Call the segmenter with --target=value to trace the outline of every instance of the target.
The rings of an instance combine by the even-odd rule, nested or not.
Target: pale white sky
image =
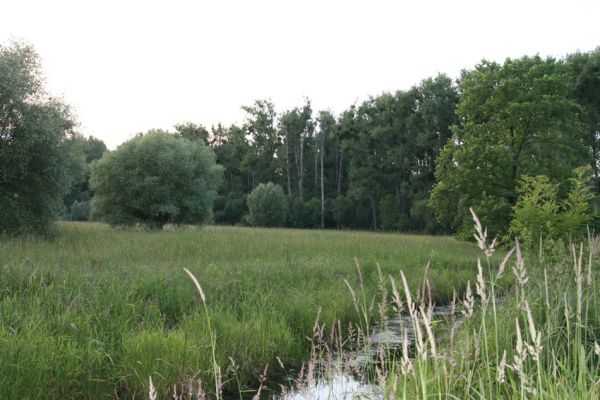
[[[249,105],[257,98],[271,98],[279,111],[299,105],[307,95],[316,109],[329,108],[337,114],[354,102],[382,92],[408,88],[425,78],[443,71],[455,79],[462,68],[471,68],[483,58],[500,61],[506,58],[534,54],[560,56],[580,50],[589,51],[600,45],[600,0],[540,1],[462,1],[348,1],[285,1],[175,1],[65,1],[2,0],[0,4],[0,43],[16,38],[33,44],[41,57],[49,91],[63,97],[76,110],[82,133],[102,138],[111,149],[138,132],[154,128],[171,128],[175,123],[191,121],[210,127],[220,121],[227,125],[244,120],[241,105]]]

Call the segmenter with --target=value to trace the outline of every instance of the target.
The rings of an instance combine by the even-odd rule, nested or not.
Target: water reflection
[[[378,386],[357,378],[358,374],[350,372],[352,370],[356,371],[356,366],[363,367],[374,364],[381,359],[380,350],[384,348],[386,353],[401,351],[405,333],[410,345],[414,340],[414,328],[412,319],[407,315],[393,317],[384,327],[375,327],[369,338],[368,343],[360,348],[342,355],[343,363],[330,363],[330,365],[319,365],[321,370],[327,371],[326,378],[319,378],[305,386],[290,393],[284,394],[278,397],[279,400],[323,400],[380,399],[385,398]],[[432,313],[433,319],[438,321],[446,318],[451,314],[450,306],[435,307]]]

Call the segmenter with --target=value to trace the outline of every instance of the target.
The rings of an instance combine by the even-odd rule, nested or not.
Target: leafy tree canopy
[[[67,106],[60,100],[49,97],[45,92],[39,64],[39,59],[32,47],[18,43],[14,43],[7,46],[0,45],[0,232],[19,233],[28,232],[45,233],[62,208],[62,201],[73,180],[82,173],[83,158],[72,142],[74,123]]]
[[[436,169],[437,182],[432,192],[430,201],[439,221],[455,230],[461,236],[468,237],[470,232],[469,207],[473,207],[493,236],[505,234],[510,221],[512,209],[516,202],[519,177],[523,175],[545,175],[558,183],[560,188],[565,188],[574,168],[589,163],[591,155],[583,140],[579,119],[580,107],[571,97],[573,82],[564,63],[550,58],[545,59],[535,56],[513,60],[509,59],[503,64],[484,61],[471,71],[464,71],[460,81],[461,101],[457,109],[459,124],[454,127],[453,135],[439,156]]]
[[[166,223],[181,224],[196,224],[205,222],[211,218],[213,202],[222,179],[222,168],[216,164],[214,153],[201,141],[192,142],[164,131],[156,130],[136,137],[118,147],[115,151],[107,153],[98,161],[92,165],[91,187],[95,194],[92,206],[93,214],[103,220],[114,225],[128,225],[140,223],[150,227],[162,228]]]

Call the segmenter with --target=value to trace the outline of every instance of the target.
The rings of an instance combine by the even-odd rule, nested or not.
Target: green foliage
[[[249,213],[248,219],[251,224],[257,226],[273,227],[278,226],[283,226],[286,220],[288,209],[287,200],[282,188],[270,182],[266,184],[260,184],[247,196],[247,202]]]
[[[0,232],[17,233],[32,232],[45,233],[62,208],[62,200],[74,178],[80,174],[83,161],[74,150],[71,142],[73,123],[68,107],[59,100],[48,97],[44,90],[37,53],[30,46],[14,43],[8,46],[0,46]]]
[[[222,179],[222,169],[216,164],[213,152],[200,141],[191,142],[162,131],[152,131],[144,135],[140,135],[121,145],[114,151],[106,154],[92,166],[91,186],[95,193],[92,208],[94,216],[113,225],[129,225],[140,223],[150,227],[162,228],[166,224],[198,224],[208,221],[212,215],[212,206]]]
[[[442,151],[437,161],[436,175],[437,181],[431,195],[430,203],[439,221],[457,232],[462,237],[472,236],[468,207],[472,207],[479,213],[495,203],[495,213],[480,216],[483,224],[488,226],[491,236],[501,236],[506,233],[510,222],[511,209],[516,203],[519,178],[523,175],[546,175],[564,187],[571,175],[573,168],[589,162],[591,155],[589,148],[585,146],[578,118],[580,107],[571,98],[573,86],[565,64],[550,58],[544,59],[537,56],[505,61],[503,65],[484,61],[473,70],[463,72],[460,83],[462,98],[457,110],[461,122],[455,128],[451,139]]]
[[[584,140],[591,150],[592,154],[592,158],[590,161],[593,177],[593,184],[596,194],[600,193],[600,172],[599,168],[600,154],[600,47],[594,51],[587,53],[580,53],[578,52],[567,57],[567,64],[575,83],[574,91],[572,95],[574,99],[582,108],[581,118],[584,134]]]
[[[215,202],[214,211],[214,221],[219,224],[228,224],[233,225],[240,222],[243,216],[248,213],[247,202],[247,195],[242,192],[230,192],[226,195],[218,196]]]
[[[391,231],[397,231],[401,230],[403,224],[398,217],[402,215],[398,207],[398,203],[393,195],[389,194],[382,198],[379,202],[379,225],[381,229]]]
[[[182,138],[184,138],[192,142],[199,141],[203,142],[206,145],[208,145],[209,139],[209,133],[207,129],[201,125],[198,125],[191,122],[175,125],[176,135]]]
[[[67,215],[67,219],[75,221],[88,221],[90,218],[91,210],[91,206],[90,201],[76,201],[72,205],[70,210]]]
[[[82,154],[85,159],[85,164],[82,173],[78,178],[71,186],[70,192],[64,197],[64,211],[63,218],[70,220],[88,220],[90,213],[90,201],[93,195],[89,185],[91,173],[91,163],[101,158],[103,154],[107,151],[106,145],[100,140],[91,136],[87,138],[77,135],[71,139],[74,154]]]
[[[518,188],[519,197],[514,208],[514,217],[510,225],[509,234],[513,237],[517,237],[527,247],[535,246],[541,240],[550,240],[579,241],[585,238],[589,224],[593,221],[594,215],[591,208],[591,204],[594,199],[590,182],[591,178],[589,166],[575,169],[575,176],[569,180],[570,189],[565,199],[560,202],[559,195],[559,184],[551,182],[547,176],[539,176],[535,177],[523,176],[520,180]]]
[[[567,238],[575,242],[585,239],[587,229],[597,217],[596,212],[591,208],[596,199],[593,189],[591,171],[591,167],[580,167],[575,170],[574,177],[569,180],[570,186],[570,190],[566,198],[562,203],[562,208],[563,212],[560,224],[560,232]]]
[[[521,177],[518,187],[519,196],[514,211],[514,216],[509,229],[510,237],[518,237],[525,247],[530,247],[539,242],[540,238],[546,239],[555,238],[559,235],[559,223],[558,184],[552,183],[548,177],[542,176],[533,177],[525,176]]]

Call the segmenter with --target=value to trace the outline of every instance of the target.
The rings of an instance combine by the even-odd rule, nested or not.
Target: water
[[[323,399],[340,400],[351,400],[359,398],[370,399],[383,399],[376,386],[361,382],[350,375],[337,372],[327,380],[318,380],[312,385],[280,397],[281,400],[319,400]]]
[[[362,399],[383,399],[383,395],[378,386],[367,382],[359,378],[358,374],[351,372],[358,367],[362,367],[375,364],[380,357],[380,351],[382,347],[388,352],[401,351],[405,333],[410,345],[414,340],[414,329],[412,319],[407,315],[397,315],[388,322],[385,328],[375,327],[369,338],[368,345],[356,350],[347,352],[341,356],[342,362],[329,362],[329,365],[318,365],[319,369],[327,371],[326,378],[318,378],[311,384],[278,397],[279,400],[339,400]],[[433,319],[439,321],[450,315],[452,309],[448,306],[436,307],[433,311]]]

